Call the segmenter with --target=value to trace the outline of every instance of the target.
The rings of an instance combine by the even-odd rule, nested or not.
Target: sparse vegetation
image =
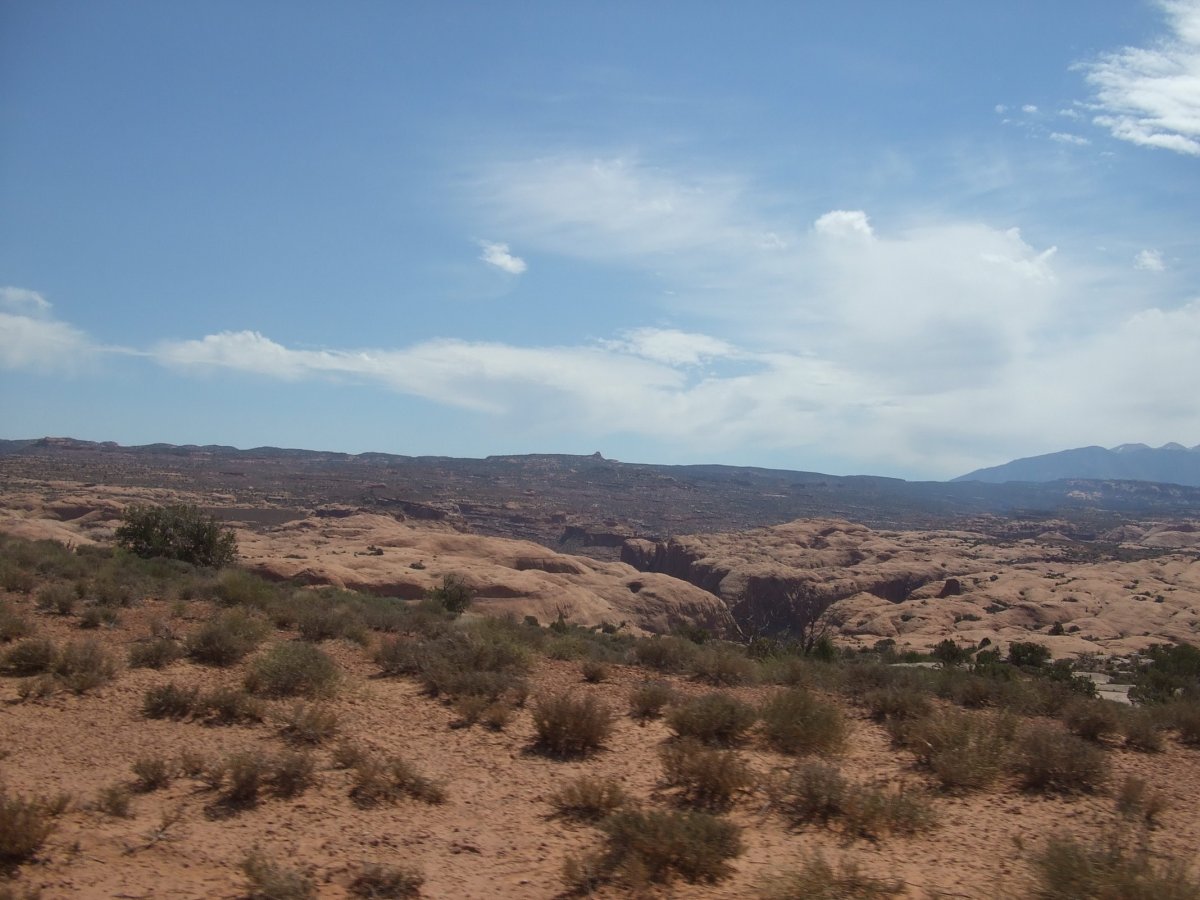
[[[917,793],[903,789],[894,790],[850,783],[836,768],[824,763],[814,761],[805,763],[770,786],[772,805],[794,824],[817,823],[827,825],[838,822],[846,835],[877,839],[889,833],[912,834],[932,825],[933,815],[928,801]]]
[[[370,900],[400,900],[419,896],[421,887],[424,883],[424,877],[416,868],[391,865],[370,864],[364,867],[351,881],[348,887],[349,893],[353,896]]]
[[[25,862],[35,856],[54,829],[55,810],[53,805],[43,800],[28,799],[8,792],[0,785],[0,869]]]
[[[354,764],[351,797],[359,806],[368,807],[384,802],[395,802],[405,796],[432,804],[442,804],[446,798],[445,790],[441,785],[418,772],[409,762],[397,756],[383,757],[363,755]]]
[[[599,821],[627,803],[628,799],[619,782],[613,779],[583,775],[565,785],[550,797],[550,803],[559,815],[576,820],[594,822]]]
[[[742,853],[743,846],[738,825],[700,811],[672,811],[628,809],[618,811],[600,824],[607,837],[606,851],[599,861],[600,870],[609,875],[623,876],[636,883],[641,881],[660,882],[677,875],[690,882],[715,882],[729,874],[728,862]]]
[[[176,641],[163,638],[133,644],[129,651],[129,664],[131,668],[145,668],[162,669],[181,658],[183,654],[183,650]]]
[[[267,629],[265,623],[242,610],[234,609],[222,613],[202,626],[185,640],[185,648],[188,656],[197,662],[220,667],[226,667],[237,663],[258,646],[266,635]]]
[[[1178,864],[1157,865],[1145,852],[1125,850],[1115,839],[1106,844],[1089,846],[1069,837],[1052,838],[1033,859],[1039,880],[1033,895],[1040,900],[1076,900],[1083,897],[1092,900],[1197,900],[1200,896],[1200,885]]]
[[[790,689],[776,694],[763,704],[759,714],[764,738],[771,747],[779,752],[793,755],[837,753],[844,747],[848,731],[844,716],[834,704],[822,701],[804,689]]]
[[[706,743],[730,746],[738,743],[757,719],[757,712],[747,704],[724,692],[712,692],[672,707],[667,716],[667,724],[678,737],[692,737]]]
[[[147,558],[160,557],[178,560],[198,566],[216,568],[231,565],[237,558],[236,538],[232,531],[223,527],[211,516],[204,514],[194,505],[178,504],[162,507],[136,505],[126,508],[122,515],[122,523],[115,533],[119,545],[140,557]]]
[[[136,779],[135,786],[137,790],[144,793],[154,791],[167,786],[170,782],[174,773],[174,768],[167,760],[160,756],[145,756],[137,758],[131,767]]]
[[[1163,794],[1151,788],[1144,779],[1134,776],[1127,776],[1117,791],[1115,797],[1116,810],[1125,818],[1140,821],[1148,827],[1156,826],[1167,807],[1167,801]]]
[[[53,665],[53,673],[65,687],[77,694],[83,694],[112,680],[117,674],[117,665],[100,644],[92,640],[70,642],[56,658]]]
[[[198,707],[200,693],[197,687],[184,687],[171,682],[166,684],[154,686],[146,690],[143,700],[142,711],[147,718],[162,718],[183,719],[194,714]]]
[[[533,719],[536,735],[536,747],[550,755],[564,757],[583,755],[601,748],[611,731],[614,717],[611,710],[589,694],[579,696],[564,693],[538,698],[533,709]]]
[[[1015,737],[1016,720],[1003,714],[990,714],[947,709],[906,724],[900,731],[902,743],[914,752],[919,763],[929,769],[938,779],[943,787],[952,790],[984,788],[994,782],[1003,772],[1010,755]]]
[[[1108,768],[1102,752],[1086,741],[1048,725],[1035,725],[1029,727],[1018,739],[1016,769],[1028,789],[1044,792],[1095,792],[1107,779]]]
[[[631,715],[636,718],[644,720],[661,717],[663,709],[675,700],[675,694],[670,685],[661,681],[645,681],[633,688],[630,694]]]
[[[807,860],[800,870],[768,878],[764,881],[759,892],[760,900],[883,900],[903,894],[905,890],[902,882],[876,878],[863,874],[854,861],[843,861],[836,869],[822,856],[818,855]]]
[[[737,794],[751,786],[754,779],[749,768],[736,751],[708,747],[691,737],[664,744],[659,753],[664,775],[663,780],[666,785],[680,789],[680,800],[690,805],[712,809],[722,809],[729,806]]]
[[[275,644],[263,655],[253,661],[245,679],[246,689],[252,693],[275,698],[301,695],[311,697],[325,696],[331,693],[339,678],[338,668],[330,657],[311,643],[300,641]]]
[[[281,725],[281,733],[286,740],[293,744],[316,745],[325,743],[337,733],[338,721],[336,714],[331,710],[319,704],[298,703],[288,712]]]
[[[300,871],[282,866],[269,860],[256,849],[242,861],[241,868],[248,882],[249,887],[247,895],[248,900],[312,900],[317,897],[316,884],[311,878]]]

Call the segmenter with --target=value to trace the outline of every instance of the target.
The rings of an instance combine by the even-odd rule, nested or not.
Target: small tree
[[[1035,642],[1014,642],[1009,645],[1008,662],[1016,667],[1041,668],[1050,660],[1051,654],[1049,648]]]
[[[204,514],[193,504],[176,504],[162,507],[136,505],[125,508],[122,515],[122,525],[116,530],[116,539],[119,545],[144,558],[162,557],[179,560],[199,566],[218,568],[232,564],[237,559],[237,542],[233,531],[221,525],[214,517]]]
[[[444,609],[455,617],[459,616],[467,610],[473,601],[473,593],[462,578],[458,575],[448,574],[443,577],[443,582],[440,587],[432,589],[429,593],[429,598],[440,604]]]
[[[731,610],[735,623],[745,640],[751,641],[757,638],[773,638],[786,641],[805,654],[810,655],[817,651],[826,656],[832,648],[831,636],[835,629],[828,613],[836,598],[805,582],[794,582],[783,579],[766,579],[760,582],[748,584],[739,599],[732,605]]]

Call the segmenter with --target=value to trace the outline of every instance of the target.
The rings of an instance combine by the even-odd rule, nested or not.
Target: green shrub
[[[738,743],[758,718],[754,709],[731,695],[721,692],[712,692],[687,701],[672,708],[667,716],[667,724],[678,737],[692,737],[709,744],[732,745]]]
[[[675,693],[668,683],[658,681],[644,681],[630,691],[631,716],[643,720],[661,716],[663,709],[675,700]]]
[[[401,900],[419,896],[421,887],[424,883],[424,876],[415,868],[373,864],[364,867],[351,881],[348,887],[349,893],[353,896],[370,900]]]
[[[277,585],[253,573],[239,569],[227,569],[216,576],[210,587],[213,597],[221,604],[228,607],[238,607],[265,612],[273,612],[278,606],[281,598],[280,589]]]
[[[446,796],[444,787],[418,772],[409,762],[397,756],[383,757],[360,755],[353,767],[353,783],[350,793],[352,798],[358,806],[369,807],[384,802],[395,802],[405,795],[432,804],[445,803]]]
[[[0,785],[0,869],[20,864],[34,857],[55,827],[53,820],[55,811],[50,804],[42,800],[29,799],[9,794]]]
[[[636,664],[663,672],[681,673],[687,671],[692,665],[698,652],[697,645],[683,638],[656,635],[651,637],[639,639],[631,648]]]
[[[1113,702],[1105,700],[1090,700],[1081,698],[1071,702],[1063,711],[1062,719],[1068,730],[1080,737],[1093,742],[1100,742],[1107,736],[1118,733],[1121,727],[1121,721],[1119,709]]]
[[[664,774],[664,784],[681,789],[680,799],[693,806],[715,809],[727,808],[739,792],[751,786],[753,779],[750,769],[735,751],[711,748],[693,739],[681,739],[664,745],[659,752]]]
[[[1200,896],[1200,885],[1188,875],[1183,865],[1174,862],[1159,866],[1144,852],[1126,850],[1115,840],[1105,845],[1087,846],[1070,837],[1052,838],[1033,860],[1037,877],[1034,895],[1039,900],[1076,900],[1083,897],[1092,900],[1197,900]]]
[[[258,646],[266,635],[267,627],[260,619],[254,618],[241,610],[231,610],[222,613],[201,627],[186,639],[185,648],[188,656],[197,662],[220,667],[230,666],[238,662]]]
[[[828,823],[843,815],[848,803],[851,786],[836,767],[816,761],[803,764],[784,777],[775,781],[770,787],[772,805],[793,824]]]
[[[1015,723],[1008,715],[965,712],[950,709],[936,712],[910,723],[903,729],[901,742],[915,753],[918,763],[933,772],[943,787],[951,790],[983,788],[995,781],[1001,774],[1011,753],[1015,735]]]
[[[1171,704],[1168,710],[1169,720],[1176,729],[1182,742],[1194,746],[1200,746],[1200,702],[1193,700],[1182,700]]]
[[[583,775],[564,786],[550,797],[550,802],[558,815],[576,820],[594,822],[599,821],[627,803],[628,799],[619,782],[614,779]]]
[[[297,617],[296,626],[302,639],[313,643],[340,638],[345,638],[364,645],[367,640],[366,626],[354,610],[346,606],[333,605],[327,602],[311,604],[303,609]]]
[[[301,872],[278,865],[268,860],[255,849],[241,864],[241,868],[247,879],[249,887],[246,897],[250,900],[314,900],[318,895],[315,882],[309,877]]]
[[[52,671],[58,655],[57,650],[51,641],[41,638],[30,638],[13,645],[4,653],[0,667],[7,674],[26,676]]]
[[[566,693],[538,698],[533,710],[533,721],[536,734],[536,747],[546,754],[562,757],[583,755],[600,748],[611,733],[613,722],[613,713],[590,694],[579,697]]]
[[[148,718],[161,718],[182,719],[194,714],[199,707],[199,689],[195,687],[183,687],[171,682],[166,684],[153,686],[145,691],[143,698],[142,713]]]
[[[330,695],[339,679],[339,672],[336,663],[315,645],[301,641],[275,644],[263,655],[253,661],[245,679],[246,689],[252,693],[270,697],[289,697],[299,695],[311,697]]]
[[[904,882],[879,879],[863,874],[855,863],[846,860],[836,869],[819,854],[806,861],[800,870],[765,879],[759,891],[760,900],[884,900],[904,894]]]
[[[1019,737],[1016,770],[1028,789],[1044,792],[1095,792],[1107,779],[1107,764],[1101,751],[1082,739],[1048,725],[1033,725]]]
[[[503,697],[518,705],[523,703],[527,688],[522,676],[529,668],[529,651],[510,635],[486,630],[475,630],[447,634],[428,640],[389,639],[382,642],[374,658],[385,675],[414,675],[420,678],[427,691],[434,696],[482,695],[494,701]]]
[[[695,678],[716,686],[731,686],[749,683],[758,679],[758,665],[747,657],[742,649],[725,644],[706,644],[697,651],[691,663],[691,671]]]
[[[848,731],[844,716],[836,706],[818,699],[804,689],[793,689],[777,693],[765,702],[759,712],[764,738],[771,747],[781,753],[800,755],[816,753],[827,754],[839,752],[844,746]]]
[[[297,703],[286,716],[281,727],[281,733],[286,740],[293,744],[312,745],[319,745],[329,740],[337,733],[338,721],[336,714],[331,710],[318,704]]]
[[[1009,645],[1008,656],[1008,661],[1010,665],[1029,668],[1041,668],[1050,661],[1051,653],[1048,647],[1034,642],[1014,642]]]
[[[237,545],[234,533],[193,505],[179,504],[162,507],[133,505],[122,512],[122,523],[116,531],[116,543],[142,558],[159,557],[180,560],[197,566],[217,568],[233,564],[237,557]]]
[[[93,640],[70,642],[60,653],[53,666],[54,673],[64,686],[78,694],[84,693],[110,681],[117,675],[117,665],[101,645]]]
[[[893,725],[918,719],[927,715],[932,708],[927,692],[913,686],[894,684],[873,689],[863,695],[863,703],[873,720]]]
[[[449,614],[453,617],[458,617],[469,608],[473,600],[473,592],[459,575],[448,574],[443,577],[443,582],[440,587],[432,589],[429,593],[429,599],[442,607]]]
[[[730,873],[728,861],[740,855],[744,850],[738,825],[699,811],[666,811],[629,809],[616,812],[600,824],[607,837],[607,846],[602,865],[605,872],[627,873],[637,880],[644,878],[652,882],[666,881],[676,874],[691,882],[716,882]]]
[[[134,668],[146,668],[161,669],[180,659],[183,655],[183,651],[177,642],[164,638],[134,644],[129,649],[129,665]]]

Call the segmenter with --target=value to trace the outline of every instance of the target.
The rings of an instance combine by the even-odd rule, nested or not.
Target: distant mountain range
[[[992,483],[1023,482],[1041,483],[1069,479],[1134,480],[1200,487],[1200,445],[1188,448],[1176,443],[1169,443],[1157,448],[1138,443],[1120,445],[1110,449],[1097,446],[1084,447],[1015,460],[1002,465],[980,469],[954,479],[955,483],[972,481]]]

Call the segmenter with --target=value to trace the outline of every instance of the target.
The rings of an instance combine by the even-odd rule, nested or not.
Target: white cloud
[[[649,360],[671,366],[694,366],[709,360],[737,355],[735,349],[726,342],[707,335],[671,329],[663,329],[646,327],[633,330],[625,334],[622,340],[601,342],[603,347],[628,353]]]
[[[1033,104],[1026,104],[1021,107],[1023,113],[1029,114],[1033,114],[1038,112],[1038,107]]]
[[[996,104],[994,107],[994,112],[1001,115],[1005,114],[1008,110],[1008,106],[1004,104]]]
[[[1166,267],[1161,251],[1152,249],[1144,249],[1135,256],[1134,267],[1139,270],[1158,272],[1164,271]]]
[[[50,304],[38,291],[10,286],[0,288],[0,368],[12,370],[51,371],[75,371],[85,364],[97,349],[82,331],[53,318]]]
[[[1073,134],[1060,132],[1054,132],[1050,134],[1050,139],[1060,143],[1081,146],[1090,145],[1091,141],[1085,137]]]
[[[819,217],[814,224],[815,231],[820,234],[841,238],[871,238],[874,233],[866,213],[860,210],[833,210]]]
[[[1107,128],[1118,139],[1144,146],[1157,147],[1188,155],[1200,156],[1200,3],[1195,0],[1165,0],[1160,5],[1165,10],[1170,33],[1147,48],[1127,47],[1082,65],[1088,82],[1094,89],[1095,123]]]
[[[479,258],[483,261],[512,275],[519,275],[526,271],[527,267],[526,263],[523,259],[511,254],[508,243],[481,241],[480,245],[483,252]]]
[[[26,312],[32,312],[36,314],[44,314],[49,312],[51,305],[39,292],[19,287],[6,286],[0,288],[0,307]]]
[[[1077,110],[1069,108],[1066,108],[1058,110],[1058,115],[1073,120],[1078,120],[1082,118],[1082,115]]]

